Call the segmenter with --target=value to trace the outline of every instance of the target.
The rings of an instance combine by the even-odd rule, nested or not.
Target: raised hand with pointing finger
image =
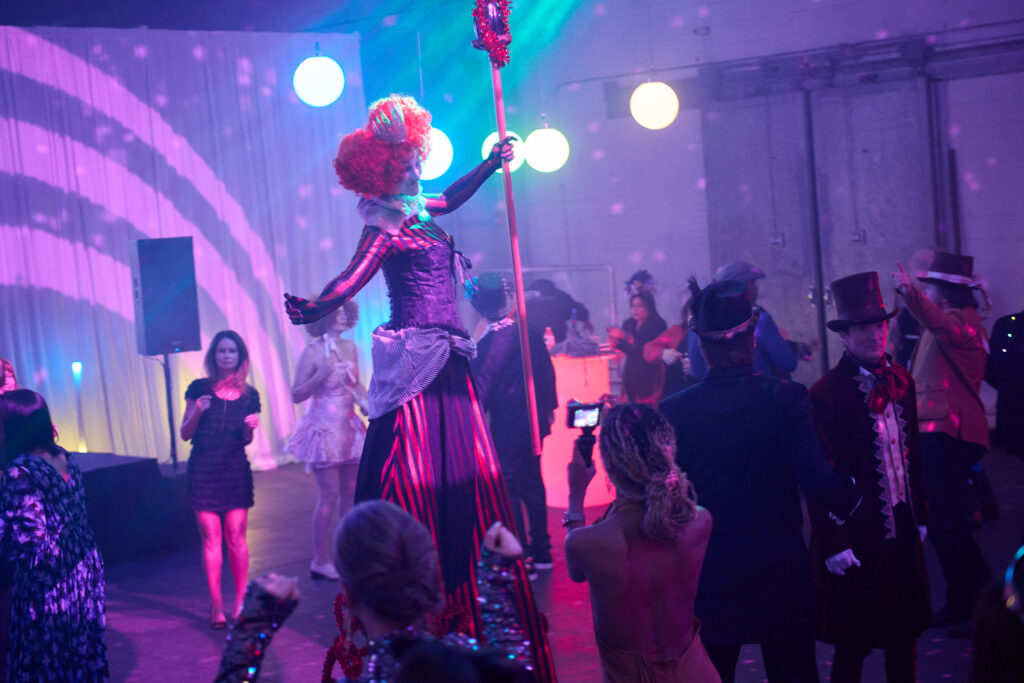
[[[911,277],[904,269],[902,264],[897,262],[898,271],[891,273],[892,278],[895,289],[898,294],[904,295],[914,287]]]

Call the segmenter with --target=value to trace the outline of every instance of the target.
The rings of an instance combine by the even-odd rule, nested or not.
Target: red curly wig
[[[393,94],[373,103],[369,111],[371,122],[386,106],[397,105],[402,111],[406,132],[406,140],[398,143],[389,142],[374,135],[369,123],[345,136],[341,142],[333,166],[342,186],[364,197],[378,197],[396,193],[399,181],[409,155],[415,152],[424,161],[431,150],[429,138],[431,115],[411,97]]]

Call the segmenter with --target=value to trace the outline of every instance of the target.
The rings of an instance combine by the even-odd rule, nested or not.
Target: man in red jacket
[[[970,471],[989,448],[988,423],[978,392],[985,373],[989,347],[972,289],[980,288],[973,274],[973,257],[938,252],[929,270],[917,276],[926,287],[921,292],[902,269],[892,274],[894,285],[909,309],[921,324],[922,334],[910,363],[917,388],[918,421],[921,433],[923,472],[929,507],[928,531],[937,553],[947,585],[945,608],[937,613],[936,621],[947,625],[948,635],[966,637],[971,633],[969,621],[977,595],[992,577],[991,570],[971,532],[972,501],[970,491]]]

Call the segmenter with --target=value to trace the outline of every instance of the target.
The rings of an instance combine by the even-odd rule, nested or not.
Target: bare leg
[[[210,608],[212,621],[218,621],[224,616],[224,608],[221,587],[221,575],[223,558],[221,549],[222,541],[222,532],[220,515],[216,512],[204,511],[196,511],[196,517],[202,543],[202,558],[211,600]]]
[[[339,504],[339,483],[342,477],[335,470],[341,469],[333,466],[312,469],[317,485],[318,497],[314,508],[312,524],[313,530],[314,562],[319,565],[328,565],[331,561],[331,556],[329,550],[329,537],[333,515]]]
[[[249,552],[246,539],[247,521],[247,509],[241,508],[227,511],[224,518],[225,522],[225,534],[227,545],[229,561],[233,575],[235,590],[235,606],[233,615],[236,619],[241,610],[247,583],[249,560]]]
[[[359,463],[356,461],[342,464],[337,468],[338,472],[339,497],[338,504],[338,508],[339,520],[353,507],[354,501],[356,486]]]

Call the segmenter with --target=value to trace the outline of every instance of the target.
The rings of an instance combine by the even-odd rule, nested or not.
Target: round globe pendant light
[[[293,77],[293,86],[296,93],[303,102],[313,107],[324,107],[336,101],[343,91],[345,80],[343,71],[336,61],[329,57],[317,55],[306,59],[296,68]]]
[[[430,140],[431,150],[422,168],[421,180],[432,180],[441,176],[450,168],[453,158],[453,146],[447,135],[440,128],[432,127],[430,131]]]
[[[525,140],[526,154],[526,161],[531,167],[540,172],[548,173],[556,171],[565,164],[569,156],[570,149],[568,140],[561,132],[553,128],[545,127],[532,132]]]
[[[675,92],[666,84],[662,82],[645,82],[638,86],[633,92],[630,99],[630,111],[634,119],[643,127],[654,130],[665,128],[675,120],[679,110],[679,101]]]
[[[514,172],[521,167],[525,160],[524,149],[524,144],[521,137],[516,133],[507,129],[506,134],[515,137],[512,141],[512,146],[515,153],[515,157],[509,164],[510,172]],[[493,132],[485,138],[481,150],[482,158],[486,159],[489,155],[494,144],[498,142],[498,132]],[[499,168],[497,172],[501,173],[503,169]]]

